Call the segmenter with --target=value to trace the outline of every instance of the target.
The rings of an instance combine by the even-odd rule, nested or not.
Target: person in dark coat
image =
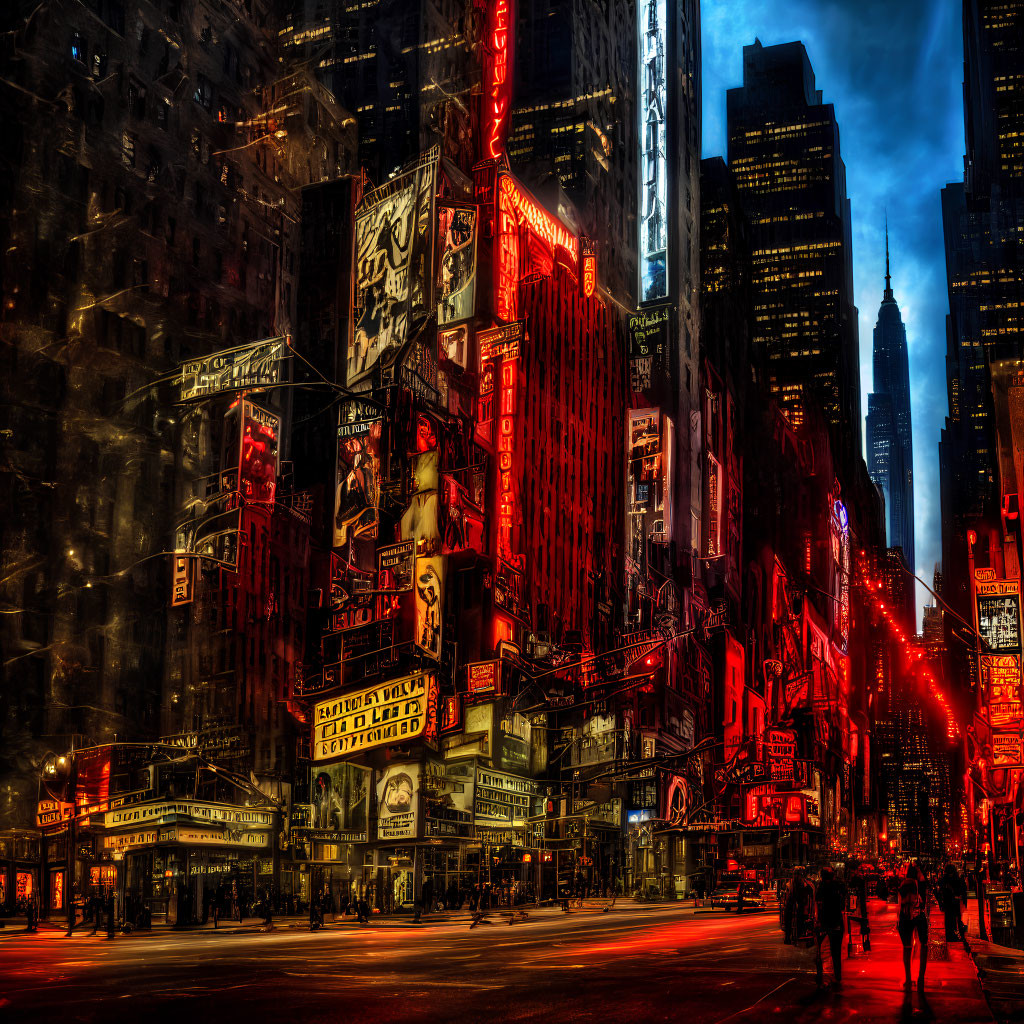
[[[967,895],[966,887],[954,864],[950,863],[946,867],[939,890],[939,898],[944,912],[945,934],[947,941],[964,939],[967,929],[962,919],[962,909],[966,905]]]
[[[817,915],[820,938],[828,938],[833,968],[834,984],[837,989],[841,986],[842,960],[842,940],[844,928],[844,913],[847,895],[845,887],[836,877],[831,867],[825,866],[821,872],[821,879],[816,893]]]

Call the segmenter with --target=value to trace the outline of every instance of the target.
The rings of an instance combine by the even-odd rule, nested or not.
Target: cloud
[[[851,202],[855,301],[859,309],[862,408],[866,412],[871,383],[872,336],[884,284],[884,219],[888,213],[894,291],[908,332],[914,439],[916,558],[919,575],[928,580],[941,551],[937,445],[947,406],[945,372],[945,318],[948,311],[939,191],[946,183],[963,177],[962,47],[959,0],[760,0],[702,0],[702,43],[705,156],[727,154],[725,90],[742,84],[742,48],[758,37],[764,46],[800,39],[805,46],[825,103],[834,103]],[[925,603],[927,593],[919,587],[919,605]]]

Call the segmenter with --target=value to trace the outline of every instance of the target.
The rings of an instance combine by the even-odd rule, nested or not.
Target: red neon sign
[[[497,257],[495,261],[496,279],[496,312],[499,319],[509,322],[517,319],[517,307],[519,276],[519,228],[513,201],[504,188],[499,188],[497,207],[497,232],[498,238]],[[510,179],[502,178],[503,182]]]
[[[513,561],[511,549],[511,533],[516,520],[513,445],[515,425],[517,376],[517,363],[513,361],[504,361],[501,366],[497,452],[498,458],[498,554],[509,561]]]
[[[571,258],[574,269],[578,259],[579,245],[578,238],[574,235],[555,217],[533,199],[511,176],[506,174],[499,178],[499,207],[506,196],[514,209],[531,230],[546,242],[553,250],[559,247],[565,249]]]
[[[510,105],[512,56],[514,33],[511,28],[512,22],[512,0],[494,0],[491,6],[489,24],[489,50],[485,65],[485,77],[483,121],[484,158],[497,159],[503,151],[509,116]]]

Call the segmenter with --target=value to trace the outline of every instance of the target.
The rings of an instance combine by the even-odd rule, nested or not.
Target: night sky
[[[944,367],[947,299],[939,190],[948,182],[963,178],[963,141],[961,0],[725,0],[702,0],[703,120],[703,156],[727,155],[726,88],[742,85],[742,48],[758,37],[765,46],[799,39],[804,43],[824,101],[835,106],[852,210],[855,301],[859,309],[862,411],[866,414],[871,386],[872,336],[884,285],[884,216],[888,213],[893,289],[907,329],[913,421],[917,574],[930,583],[933,565],[941,556],[937,445],[947,406]],[[919,607],[928,595],[918,586]]]

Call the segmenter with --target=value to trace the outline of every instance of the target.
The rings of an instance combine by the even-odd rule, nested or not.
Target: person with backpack
[[[824,866],[821,871],[820,881],[816,894],[818,933],[815,940],[819,943],[828,938],[834,977],[834,987],[838,990],[841,986],[842,960],[841,961],[844,927],[844,914],[846,902],[846,889],[830,866]]]
[[[918,935],[919,961],[918,989],[923,992],[927,960],[928,928],[927,905],[927,881],[921,868],[916,863],[908,866],[904,879],[899,888],[899,905],[897,928],[903,947],[903,960],[905,976],[904,988],[908,991],[911,987],[911,970],[914,934]]]

